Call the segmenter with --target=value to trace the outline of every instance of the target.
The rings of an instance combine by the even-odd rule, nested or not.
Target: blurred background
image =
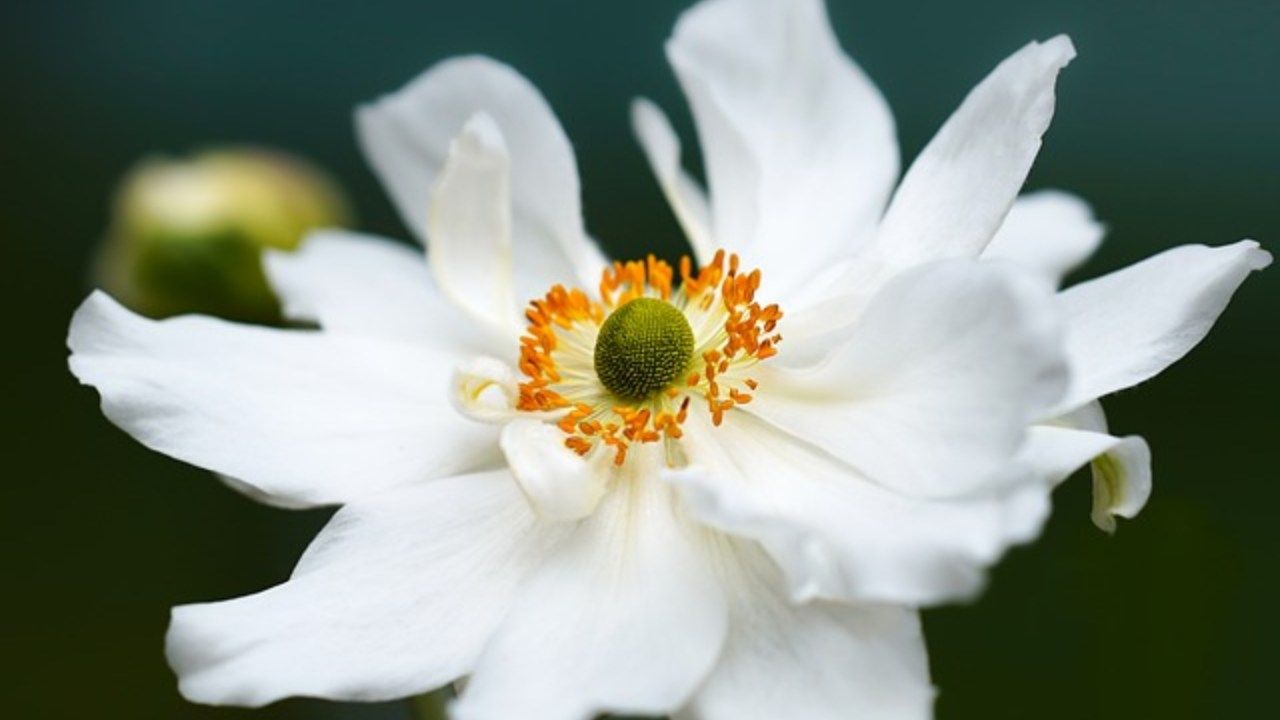
[[[95,393],[78,385],[65,368],[64,334],[73,309],[89,290],[96,245],[110,232],[115,189],[138,159],[155,154],[183,155],[227,143],[271,146],[303,155],[337,178],[358,228],[402,238],[408,235],[355,149],[351,107],[395,88],[436,60],[458,53],[482,51],[514,64],[543,89],[576,145],[589,228],[617,256],[656,247],[673,257],[683,243],[628,131],[627,104],[635,93],[650,96],[675,115],[688,148],[694,135],[660,48],[683,2],[592,3],[514,0],[325,2],[317,0],[186,2],[131,0],[110,3],[53,1],[0,6],[0,229],[5,317],[3,392],[6,467],[0,523],[4,583],[0,709],[13,718],[407,718],[404,705],[348,706],[293,700],[257,712],[200,708],[181,701],[161,650],[170,605],[246,594],[281,581],[327,513],[270,510],[227,490],[205,473],[145,450],[101,417]],[[925,614],[941,718],[1239,718],[1271,715],[1280,650],[1277,616],[1280,486],[1276,465],[1280,425],[1280,269],[1247,281],[1207,343],[1156,381],[1107,402],[1114,432],[1145,434],[1155,453],[1156,490],[1145,513],[1108,538],[1089,523],[1089,482],[1079,475],[1056,493],[1056,512],[1041,541],[1008,556],[979,603]],[[1060,79],[1058,112],[1028,186],[1069,188],[1087,198],[1110,228],[1109,241],[1078,277],[1103,273],[1172,245],[1257,237],[1275,253],[1280,232],[1280,10],[1274,1],[1128,3],[1097,0],[903,3],[829,0],[840,39],[883,89],[895,111],[905,158],[913,157],[972,85],[1002,58],[1029,40],[1067,31],[1081,53]]]

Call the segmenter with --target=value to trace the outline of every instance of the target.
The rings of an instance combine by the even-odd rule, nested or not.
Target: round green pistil
[[[594,366],[601,383],[615,395],[626,400],[643,400],[667,387],[680,376],[688,366],[694,345],[693,331],[682,312],[666,302],[651,298],[637,298],[616,309],[602,324],[594,351]]]

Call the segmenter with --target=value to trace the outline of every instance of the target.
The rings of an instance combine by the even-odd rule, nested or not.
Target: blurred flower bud
[[[260,261],[263,248],[294,249],[308,231],[319,227],[342,226],[349,222],[348,206],[340,191],[326,175],[303,160],[279,152],[245,148],[207,150],[189,159],[151,158],[140,162],[126,177],[116,199],[112,223],[96,264],[95,281],[133,309],[156,318],[195,311],[242,321],[273,323],[280,320],[278,303],[265,279]]]

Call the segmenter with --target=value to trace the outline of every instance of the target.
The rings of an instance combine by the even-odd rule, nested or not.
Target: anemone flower
[[[1052,114],[1055,76],[1075,53],[1065,36],[1018,49],[972,91],[899,181],[894,125],[882,96],[838,47],[819,0],[708,0],[681,17],[666,52],[693,107],[710,192],[680,169],[678,141],[653,104],[637,102],[634,126],[695,254],[674,267],[653,257],[608,263],[583,228],[574,154],[554,115],[532,85],[506,66],[477,56],[446,61],[357,114],[360,143],[425,253],[350,233],[319,233],[296,254],[270,254],[266,268],[289,316],[319,329],[270,330],[197,317],[149,321],[94,293],[71,326],[72,371],[100,391],[107,416],[151,448],[217,472],[246,493],[281,506],[341,505],[284,583],[253,596],[175,608],[167,645],[183,694],[197,702],[258,706],[290,695],[371,701],[414,695],[466,677],[454,718],[583,720],[603,711],[699,718],[929,718],[934,697],[916,608],[973,596],[1003,550],[1038,533],[1055,482],[1102,453],[1104,486],[1123,496],[1142,454],[1103,431],[1095,398],[1149,377],[1199,341],[1245,274],[1269,260],[1254,244],[1183,249],[1055,295],[1052,281],[1096,241],[1097,227],[1075,199],[1058,194],[1016,199]],[[1103,514],[1134,509],[1123,497],[1103,504]]]

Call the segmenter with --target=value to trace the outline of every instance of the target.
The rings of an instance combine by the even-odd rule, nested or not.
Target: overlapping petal
[[[343,335],[362,336],[421,344],[450,353],[506,353],[511,340],[466,320],[438,290],[421,250],[380,238],[342,230],[324,230],[309,235],[298,250],[292,252],[270,251],[264,256],[264,268],[275,292],[280,298],[287,318],[318,324],[327,332]]]
[[[810,442],[853,466],[874,481],[907,495],[942,496],[966,494],[994,479],[1024,441],[1028,425],[1039,418],[1059,398],[1067,382],[1061,347],[1061,331],[1049,290],[1015,270],[998,264],[957,259],[905,272],[883,288],[834,352],[818,365],[799,369],[762,365],[759,370],[760,390],[748,410],[791,433],[798,442]]]
[[[795,355],[807,360],[831,350],[832,338],[854,322],[884,285],[906,269],[945,258],[977,258],[1003,225],[1038,151],[1053,113],[1055,81],[1059,71],[1075,56],[1070,39],[1060,35],[1044,43],[1031,43],[1008,58],[972,90],[905,174],[879,224],[874,242],[863,244],[852,257],[829,265],[825,273],[815,274],[811,292],[789,311],[788,334],[797,340]]]
[[[770,286],[779,299],[808,280],[813,273],[872,234],[898,170],[898,155],[892,116],[878,90],[840,48],[820,0],[708,0],[681,16],[666,51],[692,108],[711,190],[714,235],[719,245],[742,254],[749,264],[769,268]]]
[[[166,647],[185,697],[203,703],[260,706],[288,696],[310,696],[350,700],[384,700],[416,694],[445,684],[471,670],[485,643],[514,601],[519,586],[563,532],[538,522],[507,472],[491,472],[416,484],[352,503],[339,511],[311,545],[288,582],[256,594],[229,601],[175,607]]]
[[[71,372],[100,392],[105,415],[149,448],[234,478],[286,506],[343,503],[381,489],[465,471],[495,458],[497,429],[462,419],[450,407],[447,379],[455,357],[424,345],[305,331],[286,331],[238,325],[196,315],[155,322],[135,315],[101,293],[93,293],[77,311],[69,335]]]
[[[502,430],[501,445],[508,464],[516,480],[537,512],[549,520],[576,520],[591,515],[607,489],[610,459],[602,452],[590,460],[580,457],[564,445],[564,433],[554,426],[539,419],[521,418],[508,423]]]
[[[875,248],[878,259],[896,270],[947,257],[976,257],[996,233],[1022,187],[1053,114],[1056,74],[1076,55],[1069,38],[1060,35],[1044,43],[1031,43],[1005,60],[966,97],[905,174],[880,225]]]
[[[776,567],[748,543],[733,543],[725,567],[733,574],[728,583],[734,588],[730,635],[718,666],[687,708],[674,715],[675,720],[775,720],[779,718],[804,718],[808,720],[839,720],[850,717],[889,720],[917,720],[931,717],[932,693],[925,647],[917,613],[902,607],[839,604],[820,601],[794,606],[780,593]]]
[[[505,720],[514,716],[531,720],[587,720],[605,711],[626,714],[665,715],[682,706],[715,664],[727,630],[727,601],[715,575],[700,532],[682,519],[669,489],[652,479],[635,475],[619,479],[593,515],[580,523],[520,591],[517,603],[486,649],[452,714],[459,720]]]
[[[513,339],[519,335],[517,302],[514,294],[511,237],[510,165],[507,150],[497,125],[487,114],[479,113],[471,118],[451,144],[448,156],[430,198],[427,241],[431,268],[439,286],[455,305],[480,323],[494,327]]]
[[[454,138],[477,113],[487,114],[497,126],[510,156],[510,182],[512,245],[519,272],[514,279],[517,298],[537,297],[555,282],[595,284],[603,258],[583,229],[579,182],[572,148],[553,112],[534,86],[510,67],[484,57],[459,57],[436,64],[399,91],[359,109],[356,116],[359,139],[365,153],[411,230],[425,243],[429,234],[428,199],[438,180]]]
[[[971,596],[982,587],[984,572],[1009,546],[1033,538],[1047,514],[1050,483],[1028,482],[962,498],[928,499],[908,497],[873,483],[849,466],[740,412],[711,433],[705,420],[689,419],[691,468],[666,474],[667,479],[681,488],[699,520],[721,530],[761,541],[784,570],[792,598],[799,603],[821,598],[873,603],[930,604]]]
[[[982,253],[983,258],[1011,261],[1040,273],[1055,286],[1059,285],[1065,275],[1083,263],[1096,250],[1105,232],[1104,226],[1095,219],[1087,203],[1071,194],[1055,190],[1044,190],[1023,195],[1016,200],[997,233]]]

